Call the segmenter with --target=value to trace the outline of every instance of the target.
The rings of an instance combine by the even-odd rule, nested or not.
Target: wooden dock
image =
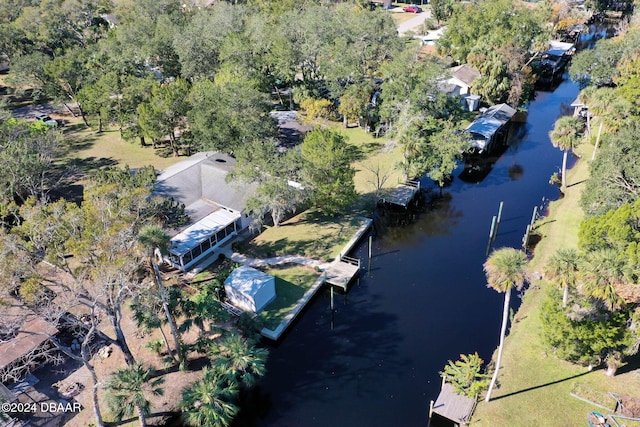
[[[476,401],[468,397],[457,394],[451,384],[443,383],[440,393],[430,412],[446,419],[458,426],[467,426],[475,409]]]
[[[325,283],[342,288],[346,292],[349,284],[358,273],[360,269],[360,261],[359,259],[346,256],[342,256],[340,260],[334,261],[326,271]]]
[[[403,183],[399,184],[396,188],[392,190],[390,194],[386,197],[381,199],[380,201],[382,204],[386,204],[400,206],[406,208],[409,204],[414,198],[420,188],[420,182],[407,180]]]

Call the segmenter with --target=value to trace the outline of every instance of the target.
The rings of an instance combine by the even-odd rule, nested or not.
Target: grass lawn
[[[640,366],[638,359],[621,369],[616,377],[608,379],[600,368],[589,372],[587,368],[557,359],[542,343],[540,333],[542,326],[540,318],[540,304],[549,284],[542,280],[534,282],[526,292],[522,305],[515,317],[512,329],[506,340],[502,364],[498,381],[500,386],[494,392],[490,403],[480,402],[473,417],[471,426],[570,426],[585,425],[588,413],[599,408],[572,397],[569,393],[577,388],[591,390],[594,395],[601,395],[610,391],[640,397],[640,376],[634,370]],[[535,250],[535,256],[530,265],[531,271],[543,272],[545,260],[559,247],[576,247],[578,228],[583,215],[578,203],[585,180],[588,176],[588,164],[593,147],[585,144],[579,151],[583,158],[568,173],[568,186],[564,198],[552,203],[549,215],[537,223],[537,230],[543,237]],[[500,331],[496,330],[496,339]]]
[[[278,326],[291,311],[298,301],[320,276],[320,272],[315,271],[312,267],[295,265],[293,266],[280,266],[267,269],[266,273],[275,277],[276,298],[260,313],[260,317],[265,321],[265,327],[274,330]]]
[[[93,128],[86,128],[79,118],[71,118],[68,124],[62,128],[65,137],[69,143],[68,150],[65,160],[85,171],[89,172],[105,166],[114,166],[123,167],[128,164],[131,169],[149,165],[153,165],[157,170],[162,170],[185,158],[183,157],[161,157],[151,146],[143,147],[137,142],[130,142],[121,139],[118,130],[109,129],[101,133],[97,133]]]
[[[363,223],[356,216],[328,217],[316,210],[310,209],[284,222],[278,227],[271,227],[249,242],[245,243],[240,251],[252,257],[259,258],[264,258],[283,255],[301,255],[311,258],[329,261],[334,259]]]

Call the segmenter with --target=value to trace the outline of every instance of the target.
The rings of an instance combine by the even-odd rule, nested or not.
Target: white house
[[[224,282],[226,295],[229,302],[233,305],[247,312],[258,313],[276,297],[275,284],[275,278],[256,269],[247,266],[243,266],[234,270]]]
[[[456,94],[464,96],[471,93],[471,90],[474,80],[480,77],[480,72],[473,67],[467,64],[463,64],[456,66],[449,69],[451,76],[446,82],[456,87]]]
[[[235,159],[227,155],[215,152],[203,152],[192,156],[168,168],[158,176],[154,189],[154,194],[165,197],[171,197],[184,204],[191,221],[186,227],[175,231],[168,254],[165,258],[166,262],[183,271],[187,270],[230,240],[249,225],[251,219],[245,211],[246,202],[255,192],[257,184],[249,183],[228,183],[225,178],[235,168]]]

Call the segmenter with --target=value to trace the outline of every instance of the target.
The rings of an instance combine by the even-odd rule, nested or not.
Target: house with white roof
[[[192,219],[186,227],[175,231],[168,254],[164,261],[185,272],[229,241],[250,224],[251,219],[245,210],[247,201],[255,192],[257,183],[243,183],[227,182],[227,176],[235,167],[235,159],[225,154],[214,152],[201,152],[168,168],[159,175],[154,188],[154,195],[175,199],[185,205],[185,213]]]

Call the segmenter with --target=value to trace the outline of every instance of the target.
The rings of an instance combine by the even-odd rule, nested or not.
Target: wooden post
[[[528,246],[529,234],[531,229],[531,225],[527,225],[525,234],[523,240],[523,250],[526,251]]]
[[[497,236],[499,227],[501,221],[501,217],[503,209],[503,206],[504,204],[502,200],[499,205],[499,209],[496,224],[496,228],[495,233]]]
[[[597,151],[601,135],[603,124],[603,122],[601,121],[596,141],[592,155],[591,161],[592,159],[592,162],[595,158],[596,152]]]
[[[492,218],[491,228],[489,238],[490,236],[490,240],[494,240],[495,239],[495,235],[496,223],[497,218],[498,217],[494,216]]]
[[[334,289],[332,285],[330,285],[330,308],[333,313],[334,310]]]
[[[368,261],[368,274],[370,274],[371,265],[372,255],[372,237],[370,234],[369,238],[369,242]]]
[[[430,427],[431,419],[433,411],[434,403],[434,402],[432,399],[430,402],[429,413],[429,415],[427,427]]]
[[[334,292],[333,285],[330,285],[330,298],[331,318],[331,330],[335,329],[334,328]]]
[[[530,228],[533,229],[534,227],[535,220],[537,219],[537,211],[538,207],[536,205],[533,210],[532,218],[531,219],[530,224]]]

